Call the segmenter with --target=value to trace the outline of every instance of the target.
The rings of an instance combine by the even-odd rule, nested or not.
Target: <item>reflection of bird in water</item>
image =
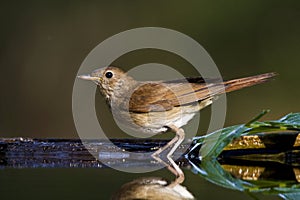
[[[132,181],[123,185],[117,193],[113,196],[112,200],[138,200],[136,199],[145,200],[163,200],[161,199],[168,200],[190,200],[195,199],[191,193],[182,185],[178,184],[173,187],[169,187],[169,183],[165,180],[161,178],[155,178],[143,177],[145,178],[140,178]]]

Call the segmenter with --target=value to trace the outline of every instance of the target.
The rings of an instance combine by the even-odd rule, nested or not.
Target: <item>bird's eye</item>
[[[113,77],[113,73],[109,71],[110,72],[106,72],[105,76],[107,77],[105,78],[112,78]]]

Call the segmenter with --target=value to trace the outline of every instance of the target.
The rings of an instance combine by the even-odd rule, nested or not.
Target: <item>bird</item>
[[[136,80],[120,68],[113,66],[98,68],[88,75],[79,75],[78,78],[94,82],[100,90],[111,110],[115,114],[116,120],[129,129],[138,133],[152,136],[159,133],[170,131],[175,133],[175,137],[170,140],[166,145],[160,148],[153,153],[151,157],[158,158],[162,152],[172,146],[171,150],[167,153],[167,157],[177,173],[179,184],[184,180],[184,175],[172,158],[173,154],[185,138],[185,133],[182,127],[188,123],[199,111],[213,103],[221,94],[241,89],[265,82],[273,78],[277,74],[273,72],[225,81],[221,81],[215,78],[191,77],[173,80],[149,81],[140,81]]]

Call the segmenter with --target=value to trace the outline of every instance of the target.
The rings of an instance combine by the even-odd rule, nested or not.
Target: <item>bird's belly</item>
[[[184,106],[176,107],[168,111],[160,112],[138,113],[130,113],[130,117],[135,126],[136,126],[140,127],[140,131],[144,132],[145,133],[155,133],[164,132],[168,129],[167,127],[171,125],[175,125],[179,128],[187,124],[195,115],[199,110],[199,105],[200,104],[197,103],[193,104]]]

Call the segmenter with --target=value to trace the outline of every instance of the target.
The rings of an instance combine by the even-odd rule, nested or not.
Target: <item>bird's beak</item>
[[[95,77],[88,75],[80,75],[76,77],[84,80],[96,81],[100,81],[100,78],[99,77]]]

